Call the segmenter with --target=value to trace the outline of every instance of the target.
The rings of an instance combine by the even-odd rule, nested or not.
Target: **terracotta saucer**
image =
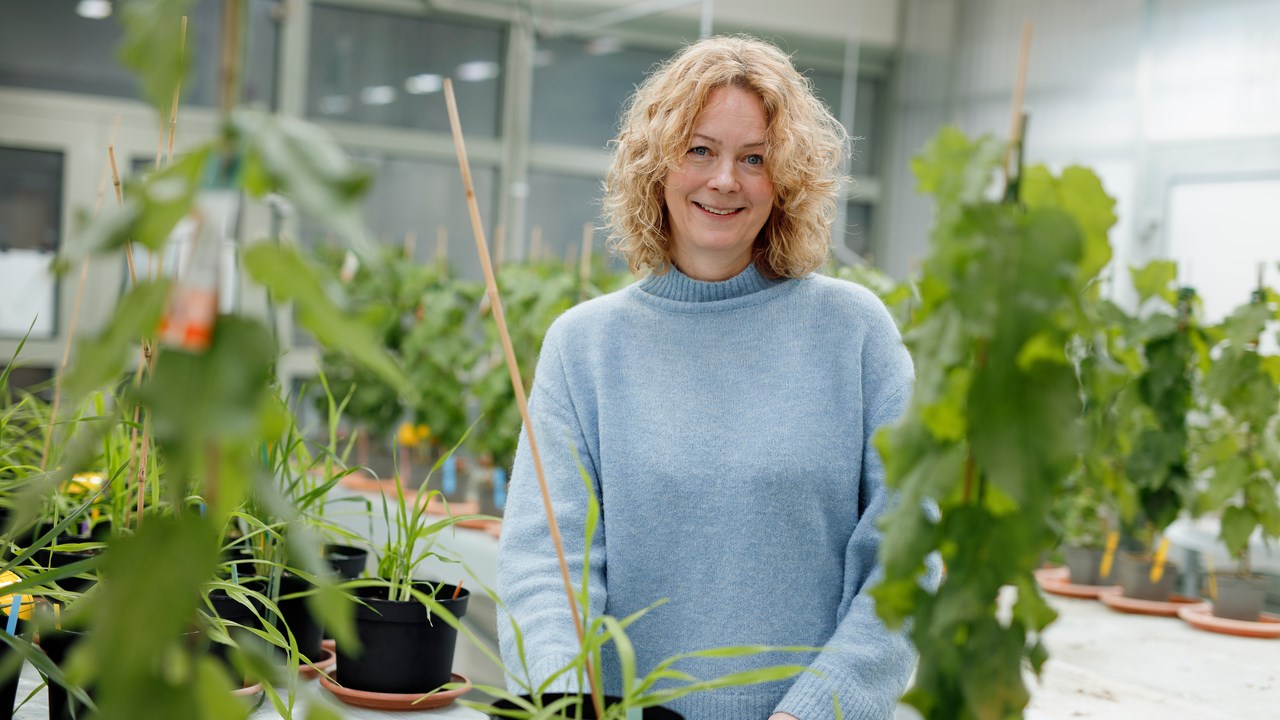
[[[345,688],[338,684],[338,677],[336,673],[320,677],[320,684],[344,703],[358,707],[377,710],[402,711],[425,710],[446,707],[471,689],[471,682],[466,677],[456,673],[452,674],[451,682],[464,684],[460,688],[428,694],[416,693],[380,693],[356,690]]]
[[[253,685],[248,686],[232,691],[232,695],[242,697],[247,697],[256,695],[262,692],[263,688],[261,683],[257,683]]]
[[[299,675],[304,679],[308,680],[317,677],[323,672],[329,672],[336,664],[336,654],[334,646],[328,646],[322,641],[321,645],[323,654],[321,659],[313,663],[314,667],[305,663],[299,663]]]
[[[1115,587],[1107,585],[1093,585],[1073,584],[1069,582],[1069,569],[1065,567],[1054,567],[1050,568],[1041,568],[1033,571],[1037,582],[1043,591],[1056,595],[1084,599],[1097,599],[1102,591]]]
[[[1196,629],[1238,636],[1271,639],[1280,638],[1280,616],[1268,613],[1262,613],[1259,621],[1245,621],[1218,617],[1213,615],[1211,606],[1205,604],[1187,606],[1179,609],[1178,616]]]
[[[1170,617],[1178,615],[1180,609],[1196,606],[1203,606],[1207,608],[1208,604],[1198,599],[1172,594],[1169,601],[1155,601],[1130,598],[1123,595],[1123,589],[1119,586],[1102,589],[1097,598],[1113,609],[1121,612]]]

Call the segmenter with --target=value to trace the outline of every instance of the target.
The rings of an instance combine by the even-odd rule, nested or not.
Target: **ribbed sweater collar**
[[[664,274],[649,276],[639,283],[639,289],[649,295],[678,303],[709,303],[746,297],[777,286],[781,281],[768,279],[761,274],[753,262],[739,274],[727,280],[715,282],[696,280],[686,275],[674,267]]]

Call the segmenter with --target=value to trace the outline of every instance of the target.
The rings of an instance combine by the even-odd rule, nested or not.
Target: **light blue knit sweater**
[[[568,444],[572,441],[594,485],[603,516],[590,553],[591,613],[624,617],[663,598],[670,599],[630,627],[639,677],[676,652],[731,645],[824,646],[828,652],[683,661],[675,667],[703,679],[770,664],[805,664],[820,672],[791,681],[696,694],[669,704],[689,720],[764,720],[779,710],[805,720],[830,720],[836,692],[846,719],[889,719],[914,665],[914,652],[904,633],[889,633],[877,617],[866,589],[877,570],[878,517],[888,502],[881,464],[869,441],[873,432],[906,410],[912,386],[912,362],[884,305],[858,285],[821,276],[773,282],[751,267],[732,279],[714,283],[692,280],[675,269],[573,308],[555,322],[544,341],[529,406],[575,584],[581,579],[586,491]],[[500,550],[499,593],[523,632],[528,671],[536,685],[574,656],[576,643],[526,437],[522,436],[513,472]],[[507,613],[498,619],[503,661],[512,672],[522,667]],[[605,654],[605,691],[617,695],[621,682],[615,656]],[[575,687],[566,680],[551,687],[562,691]]]

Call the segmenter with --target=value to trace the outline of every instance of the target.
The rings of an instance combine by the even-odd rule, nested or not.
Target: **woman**
[[[688,660],[675,667],[702,679],[773,664],[808,664],[814,671],[794,680],[686,696],[669,705],[691,720],[833,719],[833,695],[847,718],[889,718],[915,661],[906,635],[885,630],[866,591],[877,570],[878,518],[889,500],[871,435],[906,409],[913,382],[911,361],[883,304],[860,286],[812,274],[826,259],[847,135],[785,55],[771,45],[745,37],[718,37],[694,43],[658,69],[639,87],[624,116],[603,201],[616,245],[644,280],[574,308],[557,320],[545,339],[529,404],[575,583],[581,579],[587,490],[574,458],[580,458],[603,512],[589,552],[590,614],[624,617],[665,598],[669,600],[629,627],[639,676],[672,654],[726,645],[821,646],[826,652]],[[523,632],[523,652],[534,687],[570,661],[578,649],[527,446],[523,437],[513,472],[500,553],[500,594]],[[515,671],[522,661],[506,614],[498,622],[505,665]],[[621,687],[616,658],[606,653],[604,687],[612,695]],[[570,690],[571,680],[560,677],[551,689]]]

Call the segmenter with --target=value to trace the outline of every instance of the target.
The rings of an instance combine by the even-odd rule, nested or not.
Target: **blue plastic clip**
[[[9,610],[8,619],[6,628],[6,632],[11,636],[15,634],[21,609],[22,595],[14,595]]]
[[[503,468],[494,468],[493,473],[493,495],[494,503],[497,508],[504,508],[507,494],[507,484],[506,473]]]
[[[451,455],[445,459],[442,469],[443,471],[442,482],[443,492],[447,495],[451,495],[457,492],[457,465],[455,456]]]

